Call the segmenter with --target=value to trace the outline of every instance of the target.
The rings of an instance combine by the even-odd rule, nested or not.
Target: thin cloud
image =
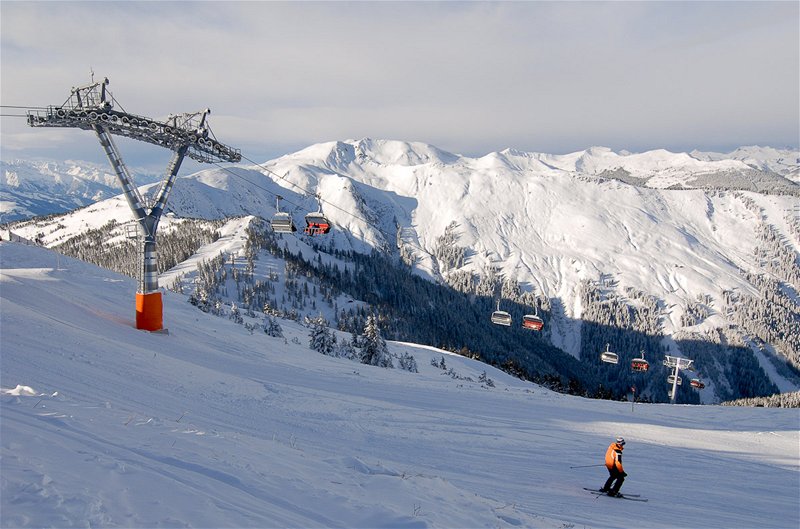
[[[531,151],[568,152],[596,145],[632,150],[655,148],[716,150],[754,143],[797,147],[800,91],[800,8],[796,2],[529,2],[515,3],[173,2],[2,2],[1,32],[3,104],[40,105],[62,103],[72,86],[88,81],[89,68],[111,79],[110,89],[128,111],[155,116],[212,107],[211,124],[220,140],[246,149],[255,156],[273,156],[317,142],[368,136],[429,142],[461,154],[483,154],[508,147]],[[3,153],[41,150],[51,136],[29,133],[23,119],[2,118]],[[87,139],[58,137],[66,151]]]

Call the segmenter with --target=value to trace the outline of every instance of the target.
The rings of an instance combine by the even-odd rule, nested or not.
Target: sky
[[[211,127],[218,139],[239,149],[250,159],[264,161],[315,143],[368,137],[425,142],[458,154],[478,156],[507,148],[562,154],[597,145],[636,152],[659,148],[675,151],[701,150],[727,152],[745,144],[797,148],[800,138],[800,2],[94,2],[19,2],[4,0],[0,4],[1,159],[40,157],[105,161],[93,134],[75,129],[31,129],[13,106],[59,105],[67,99],[71,87],[88,83],[93,70],[97,79],[109,77],[109,89],[128,112],[156,117],[211,107]],[[129,165],[164,165],[170,154],[130,141],[120,146]]]

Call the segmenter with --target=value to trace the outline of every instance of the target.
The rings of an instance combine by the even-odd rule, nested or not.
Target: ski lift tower
[[[110,81],[106,79],[73,89],[67,101],[60,106],[49,106],[44,110],[31,110],[27,112],[27,123],[33,127],[70,127],[94,131],[119,180],[138,227],[140,244],[139,265],[139,282],[136,297],[136,328],[151,331],[163,330],[163,306],[158,284],[156,230],[181,164],[186,156],[203,163],[236,162],[242,160],[240,151],[225,145],[216,140],[207,123],[210,108],[198,112],[170,115],[164,122],[114,109],[116,101],[106,87]],[[145,200],[139,192],[128,169],[124,163],[111,135],[123,136],[169,149],[174,153],[169,163],[159,189],[152,199]]]
[[[687,369],[692,366],[693,360],[684,358],[665,355],[664,365],[668,367],[674,368],[672,376],[672,388],[670,394],[670,403],[674,405],[676,398],[676,392],[679,379],[679,374],[681,369]]]

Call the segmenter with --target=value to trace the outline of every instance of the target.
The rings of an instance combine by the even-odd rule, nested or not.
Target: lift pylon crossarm
[[[185,155],[198,161],[208,163],[229,162],[233,163],[241,161],[241,152],[216,140],[211,133],[207,120],[210,108],[197,112],[172,115],[164,122],[114,109],[113,100],[106,88],[109,80],[73,89],[70,97],[61,107],[49,106],[44,110],[28,110],[27,115],[28,124],[33,127],[68,127],[92,130],[99,126],[110,133],[149,143],[176,151],[183,146],[189,146]]]
[[[112,134],[130,138],[173,150],[176,150],[184,145],[188,146],[186,155],[198,161],[206,163],[237,162],[241,161],[241,154],[239,150],[225,145],[210,137],[209,130],[205,124],[200,128],[196,127],[189,130],[152,119],[110,109],[103,111],[92,109],[64,109],[50,106],[45,110],[29,110],[27,116],[28,124],[33,127],[70,127],[91,130],[96,126],[100,126]]]

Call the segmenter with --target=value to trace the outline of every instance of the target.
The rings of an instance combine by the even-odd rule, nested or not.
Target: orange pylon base
[[[136,328],[141,330],[156,331],[163,329],[163,308],[161,291],[147,294],[136,293]]]

